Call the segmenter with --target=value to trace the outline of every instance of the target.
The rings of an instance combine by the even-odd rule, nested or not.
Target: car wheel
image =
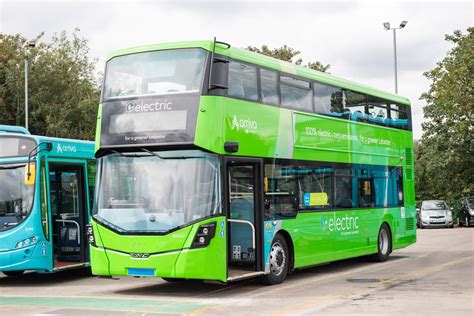
[[[281,234],[277,234],[273,240],[269,255],[270,273],[265,275],[261,279],[262,283],[268,285],[272,285],[282,283],[285,279],[287,275],[289,270],[290,256],[289,250],[287,243],[285,239]]]
[[[8,277],[18,277],[22,275],[23,275],[24,271],[25,270],[19,270],[15,271],[3,271],[3,275],[4,274]]]
[[[387,224],[383,223],[379,231],[377,243],[378,247],[378,252],[370,257],[372,260],[378,262],[383,262],[387,260],[388,260],[391,251],[392,245],[392,241],[390,231]]]

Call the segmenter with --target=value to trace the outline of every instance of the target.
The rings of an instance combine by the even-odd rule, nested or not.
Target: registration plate
[[[128,268],[128,275],[133,276],[154,276],[155,274],[155,269],[141,268]]]
[[[435,223],[439,223],[444,222],[444,219],[432,219],[431,222]]]

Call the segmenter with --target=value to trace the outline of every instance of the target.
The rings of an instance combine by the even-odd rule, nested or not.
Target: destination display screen
[[[27,138],[23,137],[1,136],[0,134],[0,157],[8,157],[27,156],[30,152],[36,146],[36,142],[34,140]]]
[[[131,132],[136,133],[159,131],[186,130],[186,123],[187,111],[174,111],[172,112],[159,112],[127,114],[112,115],[110,121],[109,132],[110,134],[129,133]]]
[[[191,92],[193,93],[172,94],[164,96],[160,96],[137,98],[120,101],[105,102],[102,106],[102,120],[100,146],[101,148],[127,145],[153,145],[191,143],[194,141],[194,136],[197,118],[198,107],[200,96],[200,92]]]

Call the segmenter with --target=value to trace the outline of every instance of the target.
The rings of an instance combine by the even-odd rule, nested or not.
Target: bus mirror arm
[[[217,82],[215,83],[214,84],[212,80],[214,72],[214,63],[218,64],[222,64],[226,65],[230,62],[226,59],[218,56],[215,56],[215,52],[216,44],[226,46],[226,49],[231,48],[230,44],[216,40],[216,37],[214,37],[213,42],[213,48],[212,48],[210,64],[209,68],[208,85],[208,89],[209,91],[216,88],[223,89],[228,89],[228,87],[226,81],[225,83],[226,76],[224,76],[225,78],[220,78],[220,76],[217,76]],[[220,72],[222,73],[222,71],[217,71],[216,74]],[[218,67],[217,70],[220,70],[221,67]]]
[[[39,152],[44,151],[51,151],[53,147],[52,142],[47,142],[45,143],[40,143],[32,149],[28,155],[27,177],[28,181],[31,175],[30,166],[30,164],[32,157],[36,156]],[[46,147],[38,150],[39,147],[44,144],[46,145]]]

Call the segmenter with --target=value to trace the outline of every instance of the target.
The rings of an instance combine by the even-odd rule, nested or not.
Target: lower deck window
[[[299,210],[354,209],[362,209],[378,207],[395,207],[403,205],[402,176],[402,171],[400,167],[394,167],[370,165],[314,162],[301,162],[297,163],[281,161],[269,161],[265,166],[264,192],[265,196],[265,219],[272,219],[294,217]]]

